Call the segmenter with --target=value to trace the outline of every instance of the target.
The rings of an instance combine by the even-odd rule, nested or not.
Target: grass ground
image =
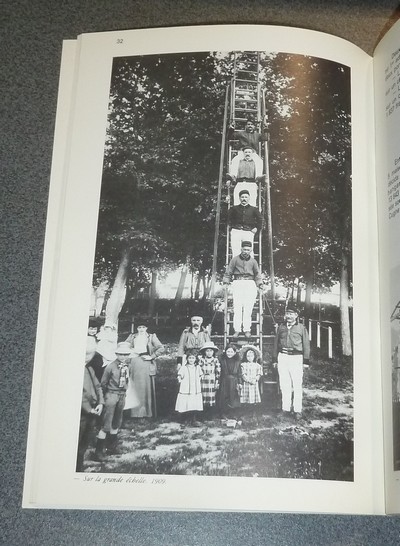
[[[348,481],[353,480],[353,413],[352,362],[347,359],[326,361],[315,354],[310,367],[304,374],[304,410],[300,421],[291,416],[284,416],[277,411],[279,401],[273,386],[264,392],[262,404],[248,408],[240,408],[235,428],[227,426],[234,423],[220,418],[216,413],[200,415],[198,422],[184,421],[173,412],[178,388],[175,359],[176,345],[169,344],[165,355],[158,360],[157,394],[159,417],[155,420],[126,418],[119,434],[120,441],[118,454],[109,456],[103,464],[92,462],[92,449],[87,452],[84,471],[138,474],[179,474],[229,476],[249,476],[335,480]]]

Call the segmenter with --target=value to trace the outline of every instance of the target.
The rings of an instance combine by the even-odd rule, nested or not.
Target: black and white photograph
[[[392,412],[393,434],[393,467],[394,471],[400,470],[400,433],[399,435],[400,425],[400,352],[400,287],[399,280],[400,266],[396,266],[391,272],[391,295],[392,311],[390,319],[391,328],[390,329],[391,334],[392,378]]]
[[[114,57],[112,68],[91,300],[88,321],[86,357],[81,359],[84,376],[76,472],[95,473],[261,477],[353,481],[352,243],[352,206],[350,68],[336,62],[304,55],[250,51],[233,51]]]

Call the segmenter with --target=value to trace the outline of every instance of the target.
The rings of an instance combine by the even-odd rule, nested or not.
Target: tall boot
[[[118,439],[118,435],[116,434],[109,434],[107,440],[107,451],[109,454],[113,454],[117,453]]]
[[[98,462],[102,462],[106,460],[105,445],[105,439],[103,439],[97,438],[96,448],[95,453],[93,459],[94,460]]]

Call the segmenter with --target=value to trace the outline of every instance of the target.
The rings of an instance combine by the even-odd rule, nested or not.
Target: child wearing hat
[[[103,390],[105,405],[102,427],[97,436],[97,442],[95,456],[95,460],[102,462],[105,460],[105,442],[108,434],[108,444],[107,449],[109,453],[114,453],[118,442],[117,435],[122,423],[123,413],[125,402],[126,392],[129,380],[129,360],[131,353],[131,347],[129,343],[123,342],[117,344],[115,352],[117,358],[106,367],[101,381],[101,386]]]
[[[180,414],[184,413],[191,417],[195,418],[196,413],[203,410],[203,402],[201,386],[201,378],[203,374],[202,370],[199,364],[198,358],[193,349],[186,352],[186,356],[184,364],[178,370],[179,391],[176,402],[175,409]]]
[[[263,370],[261,365],[258,361],[259,355],[259,350],[255,347],[250,345],[242,347],[244,350],[241,364],[242,388],[240,395],[240,402],[243,404],[257,404],[261,402],[259,387],[259,381],[262,375]]]
[[[201,378],[201,388],[204,408],[213,408],[216,404],[216,391],[218,390],[221,371],[220,363],[216,355],[218,351],[218,347],[211,341],[204,344],[200,350],[200,353],[198,357],[200,367],[201,367],[203,374]]]

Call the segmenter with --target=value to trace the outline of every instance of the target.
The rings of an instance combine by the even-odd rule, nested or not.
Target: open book
[[[372,58],[352,44],[329,35],[292,28],[257,26],[203,26],[86,34],[64,44],[61,71],[32,394],[23,506],[61,508],[286,511],[382,514],[400,512],[400,376],[399,372],[400,294],[400,27],[398,23],[383,37]],[[232,227],[228,210],[239,202],[233,186],[250,181],[231,168],[249,117],[260,140],[252,151],[261,157],[261,170],[250,182],[263,223],[250,236],[263,287],[257,294],[250,325],[237,332],[230,306],[230,288],[223,287],[223,271],[238,252],[231,249]],[[243,360],[248,344],[259,365],[253,379],[242,361],[237,376],[238,405],[221,410],[221,386],[214,380],[212,394],[198,393],[195,418],[186,420],[179,397],[190,382],[190,356],[177,345],[189,328],[191,316],[201,316],[218,361],[227,343],[235,343]],[[300,307],[297,322],[309,332],[311,350],[308,368],[301,347],[274,347],[275,332],[292,305]],[[285,390],[277,353],[299,352],[301,364],[300,395],[291,375],[294,408],[282,408]],[[93,410],[81,459],[78,463],[83,419],[82,390],[92,380]],[[125,401],[122,385],[134,388],[120,409],[122,423],[103,418],[110,405],[110,394]],[[85,365],[90,343],[98,358],[98,381]],[[148,347],[131,335],[149,319]],[[149,411],[133,412],[146,388],[148,392]],[[121,374],[114,385],[103,381],[112,374],[111,365]],[[196,365],[204,381],[204,362]],[[123,377],[126,357],[132,363]]]

